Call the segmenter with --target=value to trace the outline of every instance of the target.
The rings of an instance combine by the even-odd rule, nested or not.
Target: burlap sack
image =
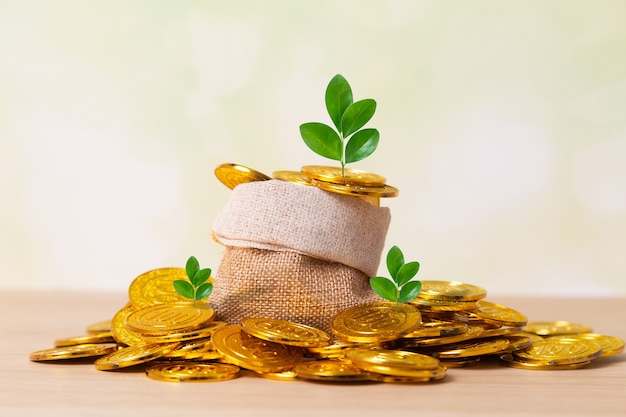
[[[235,187],[229,201],[217,217],[213,229],[213,236],[227,247],[216,274],[214,289],[209,301],[219,319],[235,324],[248,317],[268,317],[294,321],[328,330],[330,319],[338,312],[348,307],[377,299],[369,285],[369,277],[376,274],[390,220],[389,209],[372,205],[356,197],[334,194],[319,189],[281,181],[272,180],[242,184]]]

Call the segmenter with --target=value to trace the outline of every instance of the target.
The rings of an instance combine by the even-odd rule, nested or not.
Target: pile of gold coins
[[[397,197],[400,190],[386,183],[386,178],[377,174],[354,169],[326,166],[303,166],[300,171],[291,171],[283,170],[273,172],[273,178],[267,175],[248,167],[232,163],[225,163],[218,166],[215,170],[215,175],[223,184],[232,189],[239,184],[273,179],[285,181],[306,186],[314,186],[323,190],[334,193],[359,197],[372,204],[379,205],[379,198]]]
[[[115,314],[112,320],[93,324],[87,327],[87,335],[55,340],[55,347],[31,353],[31,361],[65,361],[80,358],[94,358],[96,369],[108,371],[132,367],[144,370],[148,377],[164,381],[220,381],[235,378],[245,373],[278,380],[305,380],[351,382],[373,381],[399,383],[419,383],[442,380],[449,368],[474,366],[484,360],[497,361],[503,365],[525,369],[554,370],[581,368],[600,357],[615,355],[624,350],[624,341],[615,337],[595,334],[586,325],[564,322],[528,323],[523,313],[485,300],[486,291],[476,285],[443,281],[422,281],[422,289],[418,297],[409,304],[377,302],[358,305],[339,312],[330,323],[331,334],[302,324],[262,317],[251,317],[236,325],[215,320],[215,313],[205,300],[196,306],[176,294],[172,282],[186,276],[183,268],[160,268],[141,274],[130,285],[128,303]]]

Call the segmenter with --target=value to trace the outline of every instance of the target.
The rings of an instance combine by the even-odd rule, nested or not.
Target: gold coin
[[[259,376],[268,379],[276,380],[281,381],[288,381],[290,382],[299,380],[299,379],[295,371],[289,370],[290,371],[276,372],[271,372],[255,373]]]
[[[485,298],[486,294],[486,290],[480,287],[475,285],[452,281],[437,281],[427,280],[422,282],[421,290],[418,296],[419,299],[430,299],[454,301],[463,301],[467,302],[472,301],[476,301]]]
[[[299,348],[267,341],[252,336],[245,332],[240,325],[227,325],[216,330],[212,336],[212,342],[216,349],[223,355],[225,360],[240,367],[257,372],[280,372],[292,369],[295,365],[301,361],[303,357],[302,352]]]
[[[415,307],[408,304],[399,304],[387,302],[373,302],[350,307],[340,312],[331,319],[331,330],[339,339],[351,342],[382,342],[396,339],[416,329],[421,324],[421,315]]]
[[[186,331],[155,334],[142,334],[141,337],[146,343],[159,343],[182,342],[197,339],[206,338],[211,336],[215,330],[226,325],[227,323],[223,321],[213,321],[202,327]]]
[[[404,339],[427,338],[438,337],[453,336],[465,333],[469,330],[468,325],[463,323],[447,322],[429,322],[427,323],[423,323],[419,328],[401,337]]]
[[[170,382],[204,382],[229,380],[237,377],[241,374],[238,366],[227,364],[219,364],[197,363],[193,364],[187,363],[175,363],[173,364],[160,364],[148,367],[146,371],[147,376],[154,379]]]
[[[526,325],[527,319],[525,315],[513,309],[483,300],[478,301],[478,308],[471,313],[473,315],[482,321],[486,323],[500,326],[521,327]]]
[[[386,182],[386,178],[377,174],[349,168],[344,168],[343,176],[341,167],[323,166],[303,166],[301,169],[302,173],[308,177],[315,180],[337,184],[344,184],[370,186],[384,186]]]
[[[214,310],[210,308],[204,308],[194,307],[190,304],[157,304],[142,308],[130,314],[126,320],[126,326],[130,329],[139,333],[152,335],[173,332],[184,332],[206,326],[214,319]]]
[[[306,347],[321,347],[329,344],[330,336],[324,331],[306,325],[283,320],[264,318],[247,318],[242,321],[242,326],[243,330],[252,335],[261,339],[293,346]]]
[[[308,186],[312,185],[309,177],[301,172],[297,171],[290,171],[283,170],[279,171],[273,171],[273,178],[279,180],[297,184],[302,185]]]
[[[457,301],[449,300],[429,299],[419,298],[419,297],[409,302],[414,305],[417,305],[421,312],[426,311],[462,311],[473,310],[478,307],[478,303],[475,301]]]
[[[111,332],[114,338],[117,342],[128,346],[141,345],[145,344],[140,334],[126,327],[126,318],[132,313],[136,311],[136,308],[129,302],[115,314],[112,320],[112,325]]]
[[[552,365],[543,363],[538,363],[525,361],[519,358],[514,357],[512,354],[507,354],[500,356],[500,363],[506,366],[522,369],[539,370],[560,370],[579,369],[589,365],[590,361],[585,361],[576,363],[556,365]]]
[[[215,349],[210,338],[208,336],[207,338],[199,339],[192,340],[182,344],[176,349],[163,356],[169,358],[181,358],[185,356],[190,353],[201,353],[209,351],[214,351]]]
[[[217,178],[230,189],[234,189],[238,184],[260,181],[270,180],[272,178],[254,169],[242,165],[231,163],[224,163],[217,167],[214,172]]]
[[[398,189],[390,185],[376,186],[353,184],[338,184],[312,179],[311,184],[325,191],[346,195],[358,196],[360,197],[365,196],[383,198],[397,197],[399,193]]]
[[[506,350],[509,353],[520,350],[528,348],[533,344],[533,340],[531,337],[523,335],[505,335],[506,339],[509,341],[509,345]]]
[[[100,358],[95,363],[96,369],[101,370],[114,370],[148,362],[163,356],[179,347],[179,343],[171,343],[169,344],[160,344],[140,345],[125,347]]]
[[[177,293],[172,283],[177,280],[188,280],[185,268],[159,268],[144,273],[136,277],[131,283],[128,290],[131,303],[137,308],[141,308],[156,304],[162,304],[183,303],[190,301]],[[207,301],[206,299],[196,301],[200,303]],[[212,283],[212,277],[207,281]]]
[[[526,332],[534,333],[541,336],[549,336],[584,333],[590,333],[593,331],[591,327],[584,324],[574,323],[563,321],[555,321],[553,322],[532,322],[525,325],[524,330]]]
[[[469,326],[466,332],[460,334],[449,336],[429,338],[411,339],[401,339],[397,341],[401,346],[408,347],[413,347],[436,346],[457,343],[473,339],[480,337],[484,330],[479,326]]]
[[[341,382],[356,382],[369,380],[369,376],[367,372],[358,368],[349,362],[329,359],[307,361],[298,363],[295,367],[294,371],[298,377],[310,380]]]
[[[521,331],[521,327],[501,327],[497,328],[486,328],[481,335],[481,338],[491,337],[502,336],[510,335],[518,333]]]
[[[68,346],[57,347],[33,352],[28,356],[31,361],[49,361],[71,359],[93,357],[105,355],[115,351],[117,348],[117,344],[107,343],[105,344],[87,344]]]
[[[467,357],[452,359],[445,359],[441,358],[440,361],[441,365],[447,368],[461,368],[474,366],[480,364],[480,356],[473,357]]]
[[[371,369],[367,369],[370,373],[370,378],[372,376],[377,380],[385,382],[425,382],[442,379],[446,375],[446,370],[445,366],[441,365],[436,369],[432,370],[412,369],[408,367],[394,367],[384,366],[379,366],[371,367]],[[412,378],[415,380],[411,381],[393,380],[377,379],[376,378],[377,375],[391,376],[395,378]]]
[[[307,357],[322,359],[340,359],[345,357],[345,352],[349,349],[355,349],[359,348],[368,349],[383,349],[382,344],[376,342],[368,343],[348,342],[339,340],[335,340],[331,344],[320,347],[312,347],[306,348],[304,352]]]
[[[416,376],[398,376],[379,374],[370,372],[369,375],[371,381],[381,382],[388,383],[399,383],[406,384],[421,383],[435,381],[443,379],[446,375],[445,371],[441,371],[443,372],[433,374],[429,376],[422,377]]]
[[[87,333],[90,334],[95,334],[102,333],[111,332],[111,320],[107,320],[95,323],[94,323],[90,325],[86,328]]]
[[[355,349],[346,351],[346,358],[359,367],[368,371],[377,372],[378,367],[403,368],[407,368],[413,370],[436,370],[440,365],[439,360],[431,356],[425,355],[418,353],[399,350],[377,350]]]
[[[70,346],[84,344],[112,343],[115,343],[116,341],[113,337],[111,332],[106,333],[101,333],[83,336],[72,337],[59,339],[56,339],[54,343],[56,347]]]
[[[482,339],[475,341],[469,341],[456,344],[449,346],[445,346],[444,350],[434,351],[429,353],[438,358],[443,359],[454,359],[459,358],[479,356],[497,353],[501,352],[507,349],[509,345],[509,340],[504,338],[494,338],[492,339]]]
[[[589,333],[581,333],[583,334],[569,335],[557,336],[553,336],[553,338],[564,338],[576,340],[590,340],[595,342],[599,344],[602,348],[602,352],[600,356],[605,357],[612,356],[620,353],[624,351],[625,343],[622,339],[616,337],[604,335]]]
[[[529,348],[512,353],[515,358],[530,362],[536,362],[551,365],[562,365],[589,361],[600,356],[602,351],[601,347],[597,342],[589,340],[579,340],[567,339],[549,338],[539,342],[533,343]]]

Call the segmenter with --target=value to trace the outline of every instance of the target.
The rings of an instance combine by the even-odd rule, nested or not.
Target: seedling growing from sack
[[[186,298],[192,299],[194,307],[196,306],[196,301],[206,298],[211,294],[214,285],[210,282],[206,282],[210,277],[212,271],[210,268],[200,269],[198,260],[193,255],[187,260],[186,267],[186,273],[189,280],[177,280],[173,281],[173,285],[178,294]]]
[[[326,124],[315,122],[305,123],[300,126],[300,133],[306,145],[317,154],[330,159],[339,161],[341,165],[343,177],[345,164],[359,161],[371,155],[377,147],[379,140],[379,131],[373,128],[361,129],[372,117],[376,108],[376,102],[372,99],[364,99],[353,103],[352,90],[346,79],[342,75],[338,74],[332,78],[326,89],[325,100],[327,110],[336,130]]]
[[[416,298],[421,290],[421,282],[414,278],[419,269],[420,265],[418,261],[405,263],[403,253],[397,246],[393,246],[389,251],[386,258],[387,268],[391,276],[391,278],[377,276],[370,279],[370,284],[375,293],[382,298],[396,303],[397,308],[400,303],[406,303],[411,301]]]

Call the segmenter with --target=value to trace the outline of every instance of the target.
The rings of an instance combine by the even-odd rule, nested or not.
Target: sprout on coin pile
[[[389,251],[387,255],[386,262],[391,278],[377,276],[370,279],[370,284],[375,293],[382,298],[396,303],[397,307],[400,303],[406,303],[411,301],[417,297],[421,290],[421,281],[414,278],[419,269],[420,265],[417,261],[405,263],[403,252],[397,246],[393,246]]]
[[[316,153],[324,157],[340,162],[343,176],[345,164],[362,160],[372,154],[377,147],[379,140],[379,131],[373,128],[361,129],[372,117],[376,108],[376,102],[372,99],[364,99],[354,103],[350,85],[342,75],[338,74],[332,78],[326,89],[325,100],[327,110],[336,130],[326,124],[314,122],[305,123],[300,126],[300,133],[306,145]]]
[[[211,294],[213,288],[213,284],[209,282],[205,282],[210,278],[212,271],[210,268],[200,269],[198,260],[193,255],[187,260],[186,267],[186,273],[188,277],[188,281],[184,280],[177,280],[173,281],[173,285],[178,294],[186,298],[192,299],[194,307],[196,306],[196,301],[206,298]]]

